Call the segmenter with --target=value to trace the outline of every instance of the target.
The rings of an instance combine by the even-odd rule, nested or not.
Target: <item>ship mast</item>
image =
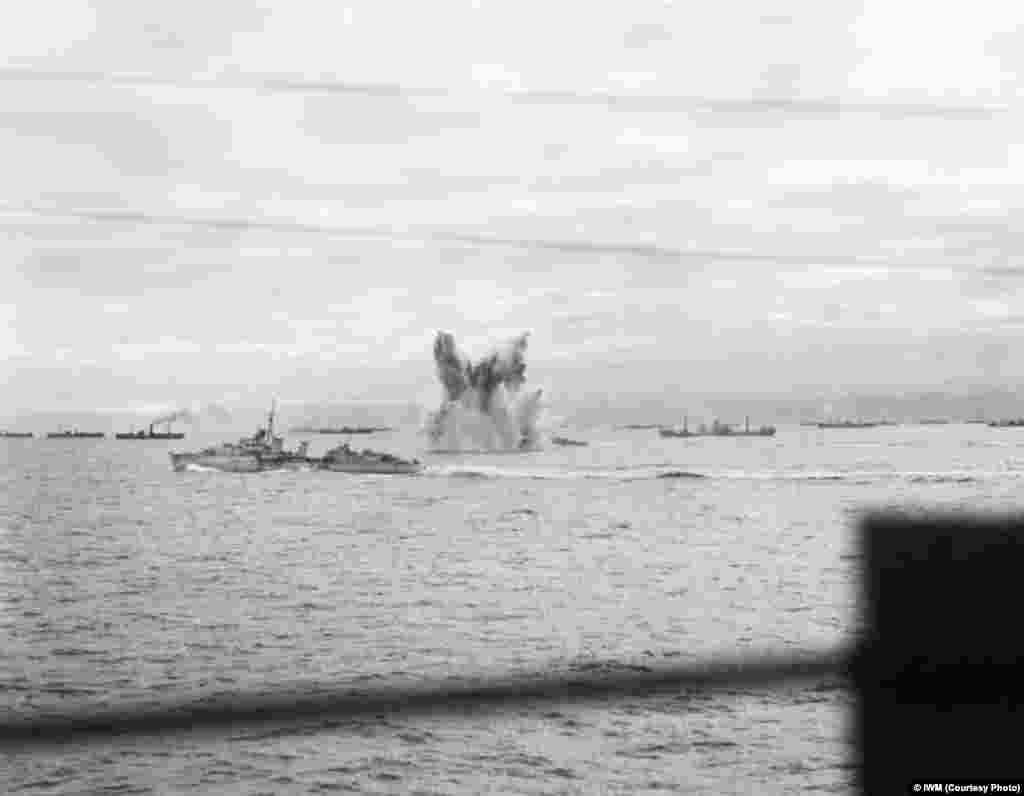
[[[272,406],[268,416],[268,429],[267,427],[268,441],[272,442],[273,438],[273,426],[274,416],[276,408],[276,399],[272,399]]]

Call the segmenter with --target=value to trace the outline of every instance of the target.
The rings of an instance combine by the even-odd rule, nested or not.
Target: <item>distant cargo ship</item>
[[[47,438],[52,439],[92,439],[105,438],[105,433],[101,432],[62,431],[57,432],[51,432],[47,433]]]
[[[987,422],[988,427],[1001,428],[1011,428],[1024,427],[1024,418],[1019,418],[1017,419],[1009,419]]]
[[[756,429],[750,429],[749,418],[746,419],[744,428],[739,430],[730,425],[722,423],[717,420],[713,422],[710,428],[703,424],[695,431],[688,430],[688,422],[685,417],[683,429],[662,428],[658,431],[660,436],[670,438],[710,436],[721,437],[727,436],[746,437],[769,437],[775,435],[776,429],[772,426],[762,426]]]
[[[31,432],[20,432],[2,431],[0,433],[0,437],[5,438],[33,438],[34,434]]]
[[[393,431],[391,427],[353,426],[329,427],[317,428],[306,426],[302,426],[291,429],[293,433],[339,434],[366,434],[379,433]]]
[[[175,440],[184,439],[185,433],[170,432],[170,423],[166,424],[166,432],[158,432],[154,431],[155,423],[149,425],[148,430],[141,430],[136,432],[122,433],[116,433],[116,438],[120,440]]]

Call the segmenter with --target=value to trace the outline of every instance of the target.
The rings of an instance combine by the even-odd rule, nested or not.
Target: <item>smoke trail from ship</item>
[[[441,406],[427,419],[426,432],[436,450],[529,450],[536,446],[539,436],[537,426],[540,410],[541,389],[525,390],[525,354],[529,332],[523,334],[500,346],[475,364],[461,352],[450,333],[439,331],[435,339],[433,353],[442,390]]]
[[[152,425],[157,425],[171,423],[178,421],[183,421],[191,423],[195,420],[194,413],[187,409],[180,409],[158,416],[151,421]]]

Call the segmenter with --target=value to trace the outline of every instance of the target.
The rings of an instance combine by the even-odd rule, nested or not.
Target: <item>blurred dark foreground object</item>
[[[909,514],[889,513],[869,516],[861,529],[867,564],[864,605],[867,634],[851,666],[859,698],[858,737],[862,758],[863,794],[911,793],[911,783],[992,782],[1024,779],[1021,663],[1024,644],[1021,623],[1021,584],[1024,579],[1024,515]]]

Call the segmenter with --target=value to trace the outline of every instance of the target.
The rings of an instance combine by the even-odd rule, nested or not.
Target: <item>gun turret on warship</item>
[[[260,428],[253,436],[244,438],[234,443],[226,443],[193,453],[171,453],[170,457],[175,471],[181,471],[190,465],[210,468],[230,472],[242,473],[310,466],[315,462],[307,457],[308,442],[301,443],[296,451],[286,450],[283,445],[283,437],[274,436],[274,418],[276,405],[271,405],[266,428]]]

